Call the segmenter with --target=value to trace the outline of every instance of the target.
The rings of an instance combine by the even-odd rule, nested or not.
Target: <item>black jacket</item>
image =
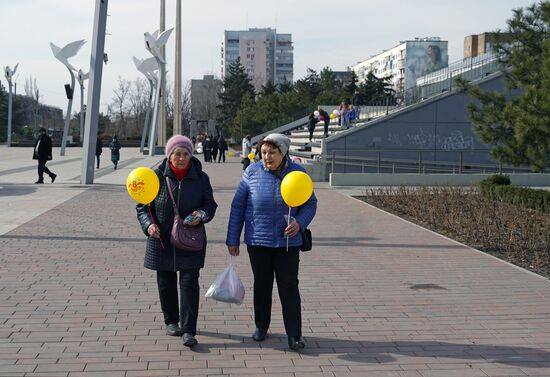
[[[144,233],[147,237],[144,267],[154,270],[171,271],[178,271],[184,269],[195,269],[204,267],[205,253],[207,243],[206,239],[202,250],[197,252],[182,251],[175,248],[170,242],[170,236],[174,215],[173,208],[165,177],[169,177],[173,192],[181,217],[184,218],[195,210],[203,210],[207,216],[204,223],[209,222],[215,215],[217,205],[214,198],[208,175],[203,171],[200,161],[192,156],[190,171],[183,180],[179,181],[171,170],[166,158],[155,171],[160,181],[160,188],[157,196],[150,206],[138,204],[136,207],[138,220]],[[159,240],[149,236],[147,232],[148,227],[154,222],[161,230],[162,246]]]
[[[36,140],[33,151],[33,159],[41,161],[45,161],[52,160],[52,146],[51,139],[48,135],[44,134],[45,135],[41,136]],[[37,147],[38,144],[38,149]]]

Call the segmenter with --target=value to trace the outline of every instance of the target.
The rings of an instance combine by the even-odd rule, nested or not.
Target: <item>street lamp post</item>
[[[5,76],[8,82],[9,89],[8,108],[8,126],[7,133],[8,131],[7,140],[7,146],[11,148],[12,130],[12,111],[13,95],[12,86],[13,88],[12,79],[17,69],[18,65],[17,63],[12,71],[7,65],[5,68]]]
[[[78,75],[78,80],[80,87],[80,97],[81,101],[80,110],[80,139],[81,145],[83,145],[84,125],[84,98],[83,100],[84,94],[84,81],[88,79],[89,75],[89,73],[85,73],[80,69],[79,68]]]
[[[75,56],[85,42],[83,39],[78,41],[72,42],[61,48],[50,42],[50,46],[54,55],[60,62],[64,64],[69,71],[71,78],[70,90],[67,91],[68,103],[67,111],[65,119],[63,135],[60,152],[61,157],[65,155],[65,148],[67,143],[70,119],[71,117],[72,104],[75,82],[74,72],[76,69],[68,62],[68,58]]]
[[[149,156],[155,156],[155,146],[158,134],[157,128],[158,124],[155,120],[158,118],[159,102],[164,81],[164,74],[163,70],[166,63],[164,59],[162,58],[160,50],[167,42],[170,35],[173,29],[169,29],[159,34],[158,30],[152,34],[144,33],[144,36],[146,48],[154,57],[157,63],[159,71],[159,78],[157,84],[157,88],[153,110],[153,118],[149,142]],[[162,95],[166,95],[163,92]]]

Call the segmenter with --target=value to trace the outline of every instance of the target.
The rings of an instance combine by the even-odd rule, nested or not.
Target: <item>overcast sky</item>
[[[464,36],[505,28],[514,8],[529,6],[533,1],[511,0],[396,0],[392,1],[350,0],[345,1],[325,0],[182,0],[182,68],[184,80],[199,79],[205,74],[219,75],[221,62],[220,49],[224,30],[245,30],[252,27],[275,27],[279,33],[291,33],[294,46],[294,80],[304,77],[307,66],[318,71],[327,66],[334,70],[341,70],[393,46],[401,41],[417,37],[438,36],[449,42],[449,63],[462,58]],[[0,0],[2,47],[0,51],[0,66],[20,64],[16,74],[19,93],[23,93],[25,79],[31,76],[36,78],[43,103],[66,108],[66,100],[63,85],[69,82],[69,75],[65,67],[52,56],[49,41],[61,47],[70,42],[84,38],[87,42],[76,57],[69,61],[78,69],[89,70],[95,0]],[[143,58],[150,56],[144,47],[143,32],[159,29],[160,0],[109,0],[106,46],[109,60],[103,71],[101,110],[105,111],[119,76],[132,80],[140,76],[133,63],[132,56]],[[175,26],[175,0],[166,0],[167,15],[166,24],[168,28]],[[175,39],[173,33],[168,43],[168,68],[170,77],[174,69],[173,48]],[[75,98],[73,112],[80,102],[79,93]],[[2,74],[1,83],[6,86],[6,81]]]

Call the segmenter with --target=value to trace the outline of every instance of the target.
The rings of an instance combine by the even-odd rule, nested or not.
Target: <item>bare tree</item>
[[[31,107],[33,118],[33,135],[37,132],[39,120],[40,112],[40,92],[38,87],[36,78],[30,76],[25,79],[25,84],[24,89],[26,96],[32,99],[31,103]]]
[[[147,110],[149,95],[149,83],[144,79],[138,78],[131,83],[130,90],[128,94],[128,100],[130,108],[131,123],[131,127],[128,131],[130,136],[140,135],[144,126],[145,114]]]
[[[116,124],[117,131],[115,131],[121,139],[126,139],[128,134],[127,125],[127,119],[129,118],[129,114],[131,110],[131,106],[128,102],[128,97],[132,83],[120,76],[118,78],[118,85],[113,92],[114,95],[111,103],[108,107],[108,112],[111,118]]]

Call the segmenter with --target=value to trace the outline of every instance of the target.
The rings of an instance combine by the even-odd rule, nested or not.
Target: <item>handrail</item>
[[[503,165],[497,161],[493,164],[463,163],[463,152],[444,151],[438,150],[437,153],[459,153],[459,162],[444,161],[426,160],[422,158],[422,153],[433,153],[433,151],[423,150],[406,150],[410,152],[415,151],[419,153],[419,157],[417,160],[392,158],[381,158],[380,151],[392,151],[390,150],[368,150],[378,153],[378,157],[344,156],[338,156],[334,153],[323,160],[321,158],[320,162],[326,164],[331,164],[331,172],[335,172],[335,165],[371,167],[378,167],[378,172],[383,168],[391,168],[393,172],[396,169],[407,170],[415,170],[421,173],[427,170],[438,171],[443,171],[447,170],[457,174],[466,173],[472,173],[490,170],[498,172],[506,171],[533,172],[530,168],[523,166],[517,166]]]

